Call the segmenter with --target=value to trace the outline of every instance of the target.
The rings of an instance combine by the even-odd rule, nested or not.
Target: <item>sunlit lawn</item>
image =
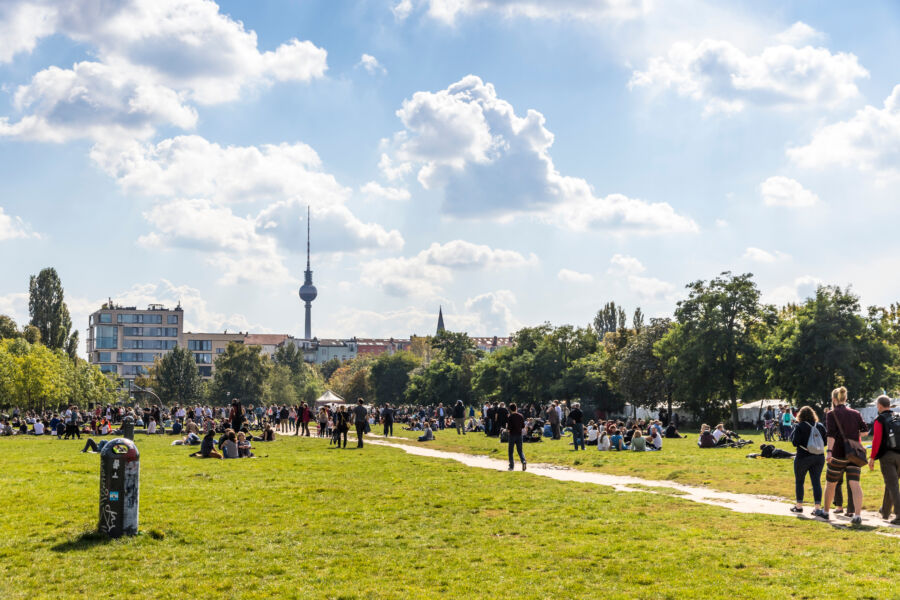
[[[894,587],[897,540],[862,531],[846,531],[796,519],[746,515],[662,495],[611,492],[610,488],[551,480],[520,472],[492,472],[370,445],[362,450],[329,450],[325,440],[285,438],[258,448],[260,459],[223,461],[188,459],[189,449],[169,446],[170,437],[136,440],[141,450],[141,531],[138,537],[105,543],[88,533],[96,526],[99,456],[79,453],[80,442],[27,438],[0,439],[0,597],[262,598],[285,597],[324,598],[660,598],[709,597],[723,593],[730,598],[789,597],[882,597]],[[692,452],[687,441],[660,455],[579,455],[584,464],[633,469],[643,459],[641,474],[656,477],[661,470],[692,472],[701,459],[742,466],[751,472],[787,470],[790,462],[742,463],[741,451],[717,451],[707,459]],[[528,445],[532,460],[564,460],[565,444]],[[472,435],[465,444],[496,448],[499,443]],[[456,444],[455,432],[437,433]],[[865,547],[865,561],[852,553]]]
[[[662,452],[599,452],[596,447],[588,446],[585,451],[574,452],[570,436],[557,441],[545,437],[541,443],[525,444],[526,458],[531,462],[542,462],[573,466],[585,470],[594,470],[612,474],[629,475],[657,480],[670,480],[685,484],[706,486],[718,490],[794,498],[793,462],[789,459],[747,459],[747,454],[759,452],[759,444],[765,440],[761,433],[748,431],[740,433],[744,438],[752,440],[754,444],[739,448],[699,449],[696,432],[689,433],[687,439],[665,439]],[[430,447],[452,451],[506,457],[508,447],[495,437],[490,438],[482,434],[457,435],[454,430],[435,431],[435,441],[425,443]],[[864,507],[873,510],[881,507],[883,484],[878,466],[871,474],[866,466],[863,470]],[[421,433],[406,431],[395,425],[394,436],[415,440]],[[795,450],[789,442],[777,442],[776,446],[791,452]],[[812,502],[811,488],[807,480],[806,500]],[[375,434],[382,430],[375,427]]]

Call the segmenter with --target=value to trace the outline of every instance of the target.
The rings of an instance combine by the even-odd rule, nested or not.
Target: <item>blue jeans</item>
[[[508,453],[510,469],[514,468],[514,446],[517,451],[522,464],[526,463],[523,451],[523,437],[520,433],[519,435],[509,435],[508,444]]]
[[[572,427],[574,449],[578,450],[580,444],[582,450],[585,450],[584,431],[583,424],[579,423],[575,423]]]

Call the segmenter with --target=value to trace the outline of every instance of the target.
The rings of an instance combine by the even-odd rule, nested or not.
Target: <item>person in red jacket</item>
[[[870,471],[874,469],[874,461],[878,459],[884,481],[885,487],[880,513],[885,520],[889,520],[892,511],[895,517],[890,524],[900,525],[900,452],[890,448],[886,441],[888,423],[895,417],[891,409],[891,399],[885,395],[881,395],[877,400],[878,414],[873,427],[873,440],[869,462]]]
[[[296,435],[304,435],[308,438],[310,436],[309,423],[312,418],[312,414],[309,408],[307,403],[304,402],[301,409],[300,413],[300,417],[302,428]]]

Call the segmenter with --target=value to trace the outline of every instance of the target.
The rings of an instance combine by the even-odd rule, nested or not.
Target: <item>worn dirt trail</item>
[[[813,519],[810,514],[811,508],[806,505],[804,514],[798,515],[788,512],[791,504],[779,499],[755,495],[725,492],[663,480],[649,480],[631,476],[613,475],[546,464],[529,464],[526,473],[561,481],[570,481],[609,486],[620,492],[639,492],[672,495],[690,501],[726,508],[740,513],[761,514],[783,517],[804,518],[826,523],[820,519]],[[508,461],[482,456],[436,450],[431,448],[402,443],[396,443],[367,437],[365,443],[399,449],[416,456],[453,460],[471,467],[500,471],[507,471]],[[863,525],[874,527],[891,527],[876,513],[863,512]],[[849,519],[832,514],[830,524],[837,526],[849,526]],[[889,536],[894,534],[879,532]],[[900,530],[900,526],[891,528]]]

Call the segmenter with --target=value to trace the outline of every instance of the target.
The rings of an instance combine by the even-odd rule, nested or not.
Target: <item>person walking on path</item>
[[[891,400],[886,394],[877,398],[877,406],[879,413],[875,420],[873,427],[873,440],[869,462],[870,471],[874,470],[874,462],[878,459],[885,486],[882,505],[880,513],[885,520],[889,520],[892,513],[896,516],[890,523],[894,525],[900,525],[900,439],[896,439],[900,433],[897,427],[896,418],[891,409]]]
[[[461,399],[458,399],[453,408],[453,418],[457,434],[465,435],[465,408]]]
[[[821,506],[822,495],[821,474],[825,464],[824,449],[824,441],[827,437],[827,432],[824,426],[819,422],[814,410],[808,406],[804,406],[798,413],[798,423],[793,432],[791,438],[792,444],[798,449],[794,460],[795,490],[796,505],[789,510],[798,514],[803,512],[804,486],[807,472],[809,475],[813,491],[814,507],[813,515],[822,516],[823,512]]]
[[[394,410],[390,404],[386,404],[381,413],[382,420],[384,431],[383,433],[385,437],[389,437],[393,435]]]
[[[357,406],[353,408],[354,421],[357,435],[357,448],[363,448],[363,438],[367,424],[367,417],[368,411],[363,405],[363,398],[358,398]]]
[[[866,432],[867,428],[859,412],[846,406],[847,390],[842,386],[832,391],[833,410],[826,414],[827,446],[826,461],[827,465],[826,478],[827,485],[824,504],[826,509],[819,516],[828,520],[829,516],[827,510],[833,499],[837,485],[843,475],[847,478],[853,499],[854,515],[850,523],[855,525],[861,523],[862,492],[860,484],[860,468],[848,460],[844,442],[860,443],[860,432]]]
[[[580,408],[580,403],[575,403],[572,409],[569,413],[569,419],[572,429],[574,450],[577,451],[580,445],[581,449],[585,451],[585,446],[583,420],[583,414]]]
[[[517,411],[517,407],[515,403],[510,403],[509,408],[510,413],[507,420],[508,436],[508,445],[509,467],[510,471],[514,470],[514,446],[517,451],[522,465],[522,470],[525,471],[527,464],[523,450],[523,430],[525,426],[525,421],[523,416]]]

